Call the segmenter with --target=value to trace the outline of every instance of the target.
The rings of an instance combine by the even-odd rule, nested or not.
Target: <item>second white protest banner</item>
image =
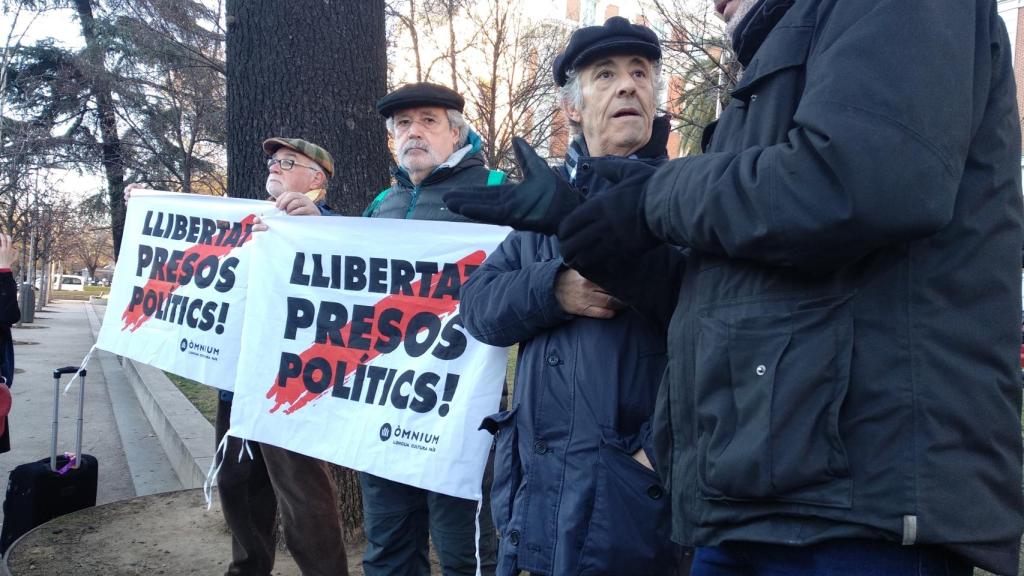
[[[491,442],[490,434],[476,429],[483,417],[496,411],[504,382],[506,351],[479,343],[467,334],[459,314],[459,288],[508,233],[508,229],[475,224],[333,217],[291,217],[282,215],[265,218],[270,230],[254,235],[248,297],[229,434],[278,446],[403,483],[459,497],[480,499],[482,472]]]

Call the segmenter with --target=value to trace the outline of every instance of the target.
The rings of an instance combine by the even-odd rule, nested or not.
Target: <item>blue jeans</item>
[[[448,576],[472,576],[476,574],[476,525],[477,502],[428,491],[360,472],[359,477],[362,490],[364,517],[364,529],[367,540],[363,561],[364,573],[368,576],[427,576],[431,573],[428,556],[428,532],[437,552],[443,575]],[[494,576],[496,563],[496,535],[490,513],[489,499],[491,468],[489,464],[484,477],[484,500],[480,515],[480,537],[479,550],[481,565],[481,574]]]
[[[717,546],[697,548],[690,576],[970,576],[973,568],[959,557],[937,546],[902,546],[897,543],[884,541],[845,539],[804,546],[791,546],[755,543],[728,543]]]

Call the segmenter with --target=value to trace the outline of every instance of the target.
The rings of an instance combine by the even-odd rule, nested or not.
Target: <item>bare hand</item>
[[[0,268],[10,269],[15,261],[15,255],[11,237],[5,234],[0,234]]]
[[[261,232],[265,231],[269,229],[267,225],[263,223],[260,217],[255,216],[253,221],[252,232]]]
[[[633,454],[633,459],[645,467],[653,471],[654,469],[649,459],[646,454],[645,450],[641,447],[637,452]]]
[[[127,185],[124,189],[123,194],[123,198],[126,205],[130,199],[132,191],[138,189],[148,189],[146,185],[141,183],[132,183]]]
[[[610,319],[620,310],[625,307],[623,303],[606,292],[601,288],[572,269],[565,269],[559,273],[555,288],[555,296],[563,310],[571,314],[598,319]]]
[[[310,198],[299,192],[287,192],[276,198],[275,206],[290,215],[301,215],[316,216],[320,215],[319,210],[315,204]]]

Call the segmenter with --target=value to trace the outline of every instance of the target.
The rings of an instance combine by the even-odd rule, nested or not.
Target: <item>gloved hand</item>
[[[517,184],[470,187],[446,193],[442,199],[450,210],[477,221],[510,226],[519,230],[535,231],[545,234],[554,234],[563,218],[581,203],[582,198],[569,184],[549,167],[523,139],[515,137],[512,144],[517,163],[522,170],[523,180]]]
[[[599,269],[611,261],[620,261],[643,253],[661,242],[650,232],[643,211],[644,185],[657,168],[641,161],[615,158],[604,158],[594,162],[594,171],[614,184],[610,189],[602,193],[594,195],[564,219],[558,230],[561,254],[568,265],[584,274],[589,270]]]

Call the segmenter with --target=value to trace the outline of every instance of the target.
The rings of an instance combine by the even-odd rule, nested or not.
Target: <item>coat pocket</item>
[[[492,488],[491,486],[491,508],[494,524],[499,536],[504,534],[510,521],[515,495],[522,477],[517,443],[516,415],[518,410],[517,406],[511,410],[499,412],[484,419],[481,428],[490,431],[495,437],[495,445]]]
[[[603,442],[599,449],[592,513],[580,557],[579,575],[613,575],[628,574],[638,576],[672,574],[673,545],[670,540],[670,511],[669,496],[662,486],[656,473],[634,460],[631,455],[614,445]]]
[[[788,69],[803,67],[807,60],[814,29],[809,26],[787,26],[776,28],[765,40],[744,72],[740,81],[732,91],[730,96],[744,103],[748,103],[753,95],[771,78]]]
[[[839,412],[848,387],[853,337],[848,297],[838,301],[807,309],[796,306],[781,313],[733,318],[711,315],[702,317],[697,353],[696,390],[698,429],[698,454],[703,495],[707,498],[749,500],[772,500],[840,507],[851,506],[851,488],[847,458],[839,432]]]

